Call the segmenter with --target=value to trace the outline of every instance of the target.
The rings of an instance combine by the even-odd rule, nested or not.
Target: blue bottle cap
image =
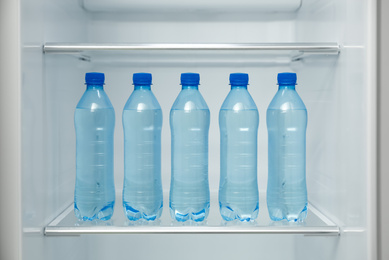
[[[285,72],[283,73],[279,73],[277,77],[278,83],[280,85],[296,85],[297,78],[296,73],[293,73]]]
[[[200,75],[197,73],[182,73],[181,76],[181,85],[191,85],[195,86],[199,85],[200,79]]]
[[[245,73],[231,73],[229,79],[230,81],[230,85],[234,85],[243,86],[248,85],[249,79],[249,75]]]
[[[85,74],[85,80],[86,84],[91,85],[103,85],[105,80],[105,76],[104,73],[94,72],[90,72]]]
[[[134,73],[133,76],[133,84],[136,85],[151,85],[152,83],[152,74],[150,73]]]

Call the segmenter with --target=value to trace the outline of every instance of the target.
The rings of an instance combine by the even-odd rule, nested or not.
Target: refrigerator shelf
[[[219,212],[216,193],[212,193],[210,213],[206,222],[202,223],[188,222],[180,223],[171,219],[168,208],[168,194],[164,194],[164,209],[161,218],[155,222],[139,221],[134,222],[127,220],[122,209],[119,196],[116,202],[114,215],[110,221],[82,222],[77,220],[74,214],[72,204],[49,224],[44,229],[45,236],[61,236],[93,234],[293,234],[322,236],[327,235],[340,235],[340,229],[336,224],[331,221],[313,206],[309,203],[308,210],[308,216],[304,223],[289,223],[285,221],[277,222],[271,221],[268,215],[265,201],[260,199],[260,209],[258,218],[253,222],[246,223],[238,221],[227,222],[222,220]]]
[[[240,62],[248,62],[285,63],[302,59],[308,56],[337,56],[340,52],[341,46],[336,43],[189,43],[160,43],[148,44],[144,43],[134,44],[122,44],[110,43],[102,44],[80,43],[47,43],[43,45],[43,52],[47,54],[61,54],[76,55],[79,59],[89,61],[113,61],[126,59],[130,62],[136,63],[149,62],[180,62],[184,60],[188,62],[206,60],[213,63],[218,62],[222,63],[229,62],[235,63]],[[131,55],[131,60],[127,59],[127,55]]]

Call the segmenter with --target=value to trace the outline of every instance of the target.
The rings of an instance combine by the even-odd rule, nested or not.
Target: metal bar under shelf
[[[125,51],[148,50],[152,51],[161,50],[207,50],[214,51],[225,50],[229,51],[234,50],[265,51],[293,51],[310,52],[320,54],[338,54],[340,51],[340,45],[336,43],[222,43],[218,44],[212,43],[193,43],[189,44],[185,43],[172,43],[150,44],[101,44],[79,43],[47,43],[43,45],[43,53],[75,53],[87,51]]]
[[[47,226],[44,231],[45,236],[70,236],[90,234],[292,234],[329,236],[327,235],[338,236],[340,232],[339,228],[335,226],[331,227],[281,227],[283,226],[275,227],[271,226],[255,227],[249,227],[245,228],[241,227],[223,227],[201,226],[197,226],[193,227],[189,226],[179,227],[150,227],[144,226],[132,227],[134,226],[126,227],[105,226],[83,227],[63,227]]]

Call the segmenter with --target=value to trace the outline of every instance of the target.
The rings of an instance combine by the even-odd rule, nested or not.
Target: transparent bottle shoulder
[[[111,102],[108,96],[103,89],[87,89],[82,96],[79,101],[76,107],[78,109],[113,109],[112,103]]]
[[[255,102],[250,94],[247,90],[248,89],[231,89],[231,90],[225,99],[221,107],[222,110],[258,110],[258,109]]]
[[[161,107],[157,99],[151,90],[137,89],[132,92],[127,101],[124,107],[124,110],[136,109],[137,110],[156,110],[161,109]]]
[[[172,110],[209,110],[208,105],[199,91],[195,89],[183,89],[178,95],[172,107]]]
[[[306,107],[303,101],[299,95],[295,90],[285,90],[281,89],[283,90],[278,90],[268,107],[268,110],[306,110]]]

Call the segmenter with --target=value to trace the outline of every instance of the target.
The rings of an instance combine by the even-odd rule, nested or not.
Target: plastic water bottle
[[[113,165],[113,146],[115,119],[115,113],[111,103],[103,88],[104,82],[104,73],[86,73],[85,77],[87,88],[76,108],[75,114],[76,146],[76,179],[74,205],[75,215],[80,220],[95,220],[93,219],[108,220],[112,217],[115,198],[114,176]]]
[[[225,100],[221,108],[219,115],[220,139],[220,173],[219,200],[220,212],[224,220],[229,221],[236,219],[243,221],[250,221],[256,219],[258,215],[259,201],[258,185],[257,180],[257,140],[259,120],[259,114],[255,103],[247,90],[248,80],[248,74],[240,73],[232,73],[230,77],[231,90]]]
[[[268,171],[267,202],[270,218],[275,221],[285,219],[292,222],[302,222],[306,218],[307,212],[306,164],[306,143],[307,111],[305,105],[295,90],[296,80],[296,73],[280,73],[278,76],[279,89],[269,106],[267,112],[268,144]]]
[[[175,101],[170,112],[171,143],[172,164],[170,195],[170,211],[172,218],[181,222],[191,220],[198,222],[205,220],[208,216],[210,203],[210,198],[208,178],[208,139],[210,120],[210,113],[207,104],[198,90],[199,80],[199,74],[195,73],[182,73],[181,79],[182,90]]]
[[[133,221],[143,219],[150,221],[154,220],[160,217],[162,212],[163,202],[161,175],[161,143],[162,111],[160,105],[151,90],[152,76],[150,73],[134,73],[133,78],[134,90],[125,105],[123,112],[124,150],[124,175],[123,198],[123,205],[125,213],[128,219]]]

